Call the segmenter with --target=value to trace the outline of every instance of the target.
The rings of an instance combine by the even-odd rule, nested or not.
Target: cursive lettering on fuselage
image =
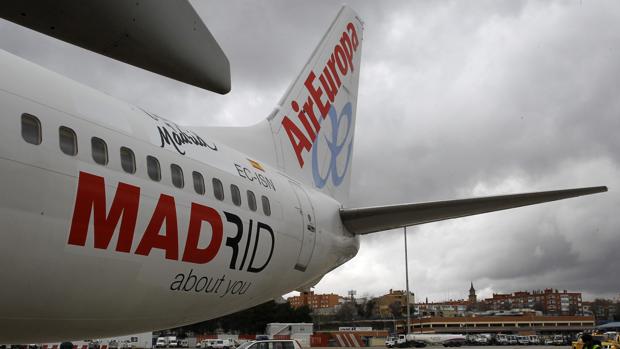
[[[212,150],[217,151],[218,149],[215,143],[211,144],[207,143],[199,136],[195,133],[189,130],[182,130],[178,127],[171,128],[161,125],[163,126],[157,126],[161,141],[160,147],[164,148],[167,145],[172,145],[179,154],[183,155],[187,152],[183,148],[184,145],[193,145],[211,149]]]

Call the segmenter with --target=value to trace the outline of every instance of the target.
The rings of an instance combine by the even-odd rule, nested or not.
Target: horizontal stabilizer
[[[116,0],[94,1],[61,0],[51,1],[28,0],[3,0],[0,4],[0,17],[53,37],[126,63],[179,81],[222,94],[230,92],[230,69],[228,59],[190,3],[185,0],[146,0],[138,1]]]
[[[608,191],[606,186],[595,187],[517,194],[486,197],[434,202],[396,205],[349,209],[340,209],[341,220],[348,231],[354,234],[365,234],[402,227],[479,214],[541,203]]]

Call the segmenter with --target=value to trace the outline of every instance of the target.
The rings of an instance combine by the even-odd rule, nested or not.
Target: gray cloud
[[[610,193],[522,209],[426,225],[410,229],[410,270],[412,287],[418,297],[436,299],[465,297],[471,279],[482,294],[548,287],[586,292],[587,297],[617,295],[619,291],[620,198],[615,189],[620,187],[620,26],[620,4],[614,1],[584,2],[490,1],[471,2],[395,1],[352,1],[351,5],[365,22],[352,186],[353,205],[359,206],[444,199],[605,184],[610,186]],[[0,47],[119,98],[185,124],[210,125],[248,125],[266,116],[305,62],[340,6],[333,1],[225,1],[194,1],[195,6],[231,60],[233,91],[225,97],[209,93],[113,61],[4,22],[0,22]],[[359,294],[380,294],[391,288],[404,288],[404,260],[401,230],[363,237],[359,255],[324,278],[316,290],[346,294],[347,289],[357,289]]]

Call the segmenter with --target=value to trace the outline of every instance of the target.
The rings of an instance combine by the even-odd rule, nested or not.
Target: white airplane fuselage
[[[232,128],[183,127],[0,50],[0,295],[0,343],[33,343],[103,337],[169,328],[211,319],[257,305],[294,290],[308,289],[333,269],[355,256],[359,248],[359,235],[608,191],[603,186],[454,200],[369,207],[349,207],[349,199],[364,23],[352,9],[343,6],[301,71],[267,118],[252,126]],[[39,24],[63,20],[58,16],[24,17],[20,2],[3,6],[4,16],[54,35],[54,27]],[[129,32],[162,39],[165,46],[170,43],[155,20],[155,31],[145,34],[140,23],[127,30],[125,24],[115,27],[130,38]],[[91,3],[64,3],[66,11],[96,15]],[[164,11],[153,2],[137,19],[160,15]],[[145,52],[120,44],[131,57],[138,64]],[[99,21],[106,23],[106,14],[119,4],[105,2]],[[28,2],[33,14],[42,13],[39,2]],[[179,67],[164,64],[163,70],[173,74]],[[72,25],[59,37],[72,39]],[[102,42],[94,36],[89,44],[100,49]],[[137,66],[152,67],[147,59]],[[115,10],[124,18],[124,6]],[[188,81],[184,70],[181,81]]]
[[[72,339],[73,333],[88,333],[93,337],[170,327],[225,315],[273,299],[274,295],[313,285],[326,273],[353,257],[359,248],[359,239],[346,232],[338,216],[339,202],[320,192],[299,183],[282,172],[210,138],[204,129],[194,130],[182,127],[2,51],[0,55],[0,103],[2,110],[0,121],[0,235],[0,279],[3,283],[0,301],[0,342]],[[27,143],[22,134],[22,114],[34,115],[40,122],[41,144]],[[67,127],[74,131],[77,142],[77,155],[69,155],[60,150],[59,127]],[[107,147],[107,165],[98,164],[93,157],[93,137],[103,140]],[[135,173],[128,173],[121,164],[120,147],[130,148],[135,157]],[[161,180],[152,180],[147,173],[147,155],[156,158],[160,164]],[[179,165],[183,172],[184,184],[181,189],[172,183],[171,164]],[[204,178],[205,194],[198,193],[194,185],[194,170]],[[222,182],[224,200],[218,200],[214,194],[213,178]],[[231,184],[239,188],[241,203],[237,206],[231,198]],[[246,191],[252,191],[256,198],[256,211],[250,209]],[[269,201],[270,215],[263,211],[263,195]]]

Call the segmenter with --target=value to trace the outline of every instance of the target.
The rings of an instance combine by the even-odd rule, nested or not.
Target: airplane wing
[[[222,94],[230,92],[230,69],[228,59],[190,3],[186,0],[144,0],[138,1],[116,0],[94,1],[61,0],[51,1],[28,0],[2,0],[0,4],[0,17],[50,36],[129,64],[186,83]]]
[[[606,186],[573,189],[505,195],[435,202],[406,204],[362,208],[340,209],[341,220],[348,231],[354,234],[365,234],[402,227],[416,225],[443,220],[514,208],[574,197],[593,194],[608,191]]]

